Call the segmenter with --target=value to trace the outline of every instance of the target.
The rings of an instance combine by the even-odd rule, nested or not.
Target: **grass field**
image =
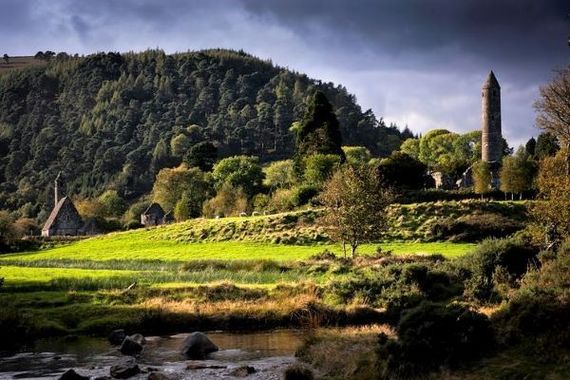
[[[201,219],[165,226],[108,234],[38,251],[0,255],[0,278],[5,278],[0,290],[0,304],[9,306],[0,312],[0,327],[12,323],[28,332],[31,337],[72,334],[107,334],[113,327],[153,333],[184,331],[190,328],[217,329],[254,329],[320,324],[322,317],[327,325],[371,322],[370,318],[377,318],[378,311],[370,305],[339,305],[324,295],[331,284],[348,278],[355,267],[338,260],[319,261],[310,258],[326,250],[342,256],[341,246],[331,243],[314,222],[315,213],[310,211],[264,217],[232,218],[217,221]],[[408,240],[381,242],[359,246],[359,255],[366,256],[376,253],[379,248],[396,256],[409,255],[413,256],[439,254],[451,260],[474,250],[475,244]]]
[[[134,233],[117,233],[80,241],[69,245],[37,252],[3,255],[0,261],[7,259],[32,260],[58,260],[73,259],[96,260],[145,260],[184,261],[209,259],[222,260],[254,260],[267,259],[281,261],[305,259],[326,249],[339,255],[343,254],[340,246],[330,244],[308,245],[291,245],[232,241],[193,243],[182,243],[165,239],[161,240],[149,238],[144,231]],[[458,257],[468,252],[474,248],[476,244],[462,243],[436,242],[425,243],[405,242],[384,242],[386,243],[368,244],[362,245],[359,249],[359,253],[364,254],[374,253],[379,246],[384,250],[389,250],[396,254],[440,254],[448,258]]]

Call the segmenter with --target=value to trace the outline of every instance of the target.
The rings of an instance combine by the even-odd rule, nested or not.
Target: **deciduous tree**
[[[503,158],[500,174],[500,190],[506,193],[517,194],[522,198],[522,193],[532,189],[534,185],[534,181],[536,174],[536,164],[532,157],[526,153],[525,148],[521,146],[513,156],[507,156]]]
[[[320,198],[326,209],[325,214],[321,221],[328,230],[333,239],[343,244],[343,249],[347,242],[351,248],[352,257],[356,256],[358,246],[362,243],[379,239],[386,228],[386,208],[393,199],[391,192],[387,189],[380,186],[374,169],[367,167],[355,167],[348,165],[338,170],[326,184]]]
[[[398,189],[420,189],[425,188],[427,172],[427,166],[418,160],[402,152],[393,152],[390,156],[379,161],[377,168],[378,178],[381,184],[387,187]]]
[[[172,210],[184,194],[189,199],[189,216],[194,217],[199,216],[201,211],[203,202],[211,195],[209,175],[196,168],[189,168],[183,164],[176,168],[167,168],[163,169],[158,173],[153,188],[153,197],[154,201],[159,203],[166,211]]]
[[[492,191],[492,176],[490,167],[488,163],[484,161],[479,161],[472,165],[473,180],[474,188],[475,193],[480,194],[483,200],[484,195]]]
[[[305,158],[303,162],[304,170],[303,176],[304,182],[310,185],[320,187],[331,177],[335,170],[339,167],[341,160],[338,155],[330,154],[314,154]]]
[[[259,165],[259,161],[256,157],[242,156],[235,156],[221,160],[214,165],[212,174],[216,184],[216,189],[221,189],[226,183],[235,188],[241,188],[246,193],[248,197],[252,197],[261,188],[264,176],[261,166]]]
[[[286,188],[291,186],[296,183],[297,179],[294,170],[293,160],[282,160],[280,161],[276,161],[264,168],[265,177],[264,184],[272,189],[282,188]]]
[[[540,162],[539,173],[537,179],[537,183],[539,191],[539,200],[532,205],[531,210],[534,217],[548,233],[556,235],[558,240],[570,237],[570,176],[566,173],[565,162],[568,153],[562,150],[554,157],[546,157]]]
[[[540,97],[535,103],[535,107],[538,113],[536,122],[539,127],[551,133],[556,136],[561,145],[565,148],[566,156],[565,168],[568,175],[570,175],[570,64],[565,68],[557,71],[551,82],[540,88]]]

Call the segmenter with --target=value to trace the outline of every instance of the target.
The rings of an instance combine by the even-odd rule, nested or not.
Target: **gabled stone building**
[[[56,205],[52,211],[43,228],[42,229],[42,236],[74,236],[83,234],[82,228],[83,226],[83,222],[81,217],[75,207],[73,203],[68,197],[63,197]]]
[[[66,197],[60,198],[59,191],[60,187],[59,185],[60,175],[58,175],[54,184],[54,207],[42,229],[42,236],[74,236],[83,234],[82,228],[84,224],[82,219],[70,198]]]
[[[171,219],[170,213],[165,213],[162,207],[157,203],[152,203],[141,215],[141,224],[145,226],[155,226],[170,223]]]

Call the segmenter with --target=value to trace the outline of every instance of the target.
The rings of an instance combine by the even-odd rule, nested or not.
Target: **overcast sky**
[[[550,80],[554,68],[570,64],[570,49],[567,42],[570,35],[570,2],[566,0],[221,0],[199,1],[183,0],[0,0],[0,54],[31,55],[40,50],[86,54],[99,51],[136,51],[158,47],[170,52],[219,47],[240,49],[319,79],[345,85],[364,109],[371,108],[377,116],[419,132],[443,127],[460,133],[480,128],[480,88],[489,71],[493,69],[502,87],[503,132],[511,146],[523,143],[538,132],[534,126],[535,115],[532,104],[538,95],[538,86]]]

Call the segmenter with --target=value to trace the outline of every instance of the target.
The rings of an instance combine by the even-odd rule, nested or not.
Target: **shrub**
[[[489,320],[485,316],[458,305],[450,305],[446,306],[429,302],[425,302],[404,313],[397,327],[398,340],[390,339],[384,334],[380,334],[378,350],[380,377],[384,379],[401,379],[415,376],[444,367],[453,368],[464,362],[476,359],[493,347],[494,335]]]
[[[215,197],[205,202],[203,208],[203,215],[207,217],[224,216],[236,216],[243,212],[247,212],[249,207],[247,195],[245,193],[241,188],[234,188],[226,183],[218,192]]]
[[[508,345],[531,339],[528,345],[531,349],[533,355],[537,354],[546,357],[552,356],[558,347],[570,348],[570,301],[570,246],[568,242],[561,246],[555,257],[543,261],[543,266],[538,270],[531,271],[524,276],[520,287],[512,296],[510,301],[504,309],[494,315],[493,319],[499,328],[501,341]]]
[[[410,264],[403,268],[402,273],[404,281],[409,284],[415,284],[424,295],[429,299],[434,301],[445,300],[460,294],[463,290],[457,279],[452,277],[450,274],[443,271],[430,270],[426,265]]]
[[[449,217],[432,225],[429,232],[432,239],[441,240],[448,240],[456,242],[476,242],[488,237],[499,238],[504,238],[524,228],[524,224],[521,222],[508,217],[489,213],[484,214],[474,214],[462,216],[458,218],[454,217]]]
[[[131,230],[145,227],[138,221],[129,221],[123,225],[123,229],[126,230]]]
[[[356,300],[377,307],[385,307],[388,321],[398,321],[402,311],[415,307],[424,300],[437,301],[450,299],[461,294],[463,290],[460,279],[454,274],[435,269],[434,264],[424,264],[394,262],[382,267],[369,271],[368,269],[352,268],[351,274],[342,279],[331,282],[327,288],[328,293],[335,302],[346,304]]]
[[[313,374],[311,370],[301,365],[294,365],[285,369],[284,374],[284,380],[313,380],[314,378]]]
[[[270,203],[271,199],[267,194],[265,194],[259,193],[261,194],[256,194],[253,198],[252,203],[253,209],[257,211],[263,211],[267,209]]]
[[[142,200],[132,204],[128,209],[123,216],[123,219],[126,225],[132,222],[140,223],[140,215],[147,209],[151,202],[148,200]]]
[[[293,202],[296,206],[300,206],[308,204],[314,198],[318,195],[319,191],[317,187],[309,185],[302,185],[293,189],[294,191]]]
[[[295,206],[295,191],[292,189],[277,189],[273,194],[269,203],[269,207],[273,210],[278,211],[288,211],[292,210]]]
[[[322,260],[334,260],[337,258],[335,254],[327,249],[325,249],[325,250],[316,254],[309,256],[309,260],[321,261]]]
[[[533,344],[538,346],[542,341],[543,348],[562,346],[570,349],[570,328],[568,324],[570,320],[570,304],[561,302],[550,290],[521,294],[508,303],[507,307],[494,315],[494,321],[499,328],[502,343],[509,345],[516,344],[526,339],[534,338]],[[541,337],[543,339],[535,339]]]
[[[371,257],[372,258],[379,259],[384,258],[388,258],[392,256],[392,251],[383,249],[381,246],[377,246],[376,251]]]
[[[496,274],[502,272],[511,286],[516,285],[516,281],[520,279],[526,272],[529,266],[535,266],[539,265],[537,258],[538,250],[527,243],[520,239],[489,239],[482,242],[472,254],[466,257],[463,261],[466,268],[470,271],[470,275],[465,284],[465,295],[471,298],[482,301],[491,301],[501,297],[496,288]]]

